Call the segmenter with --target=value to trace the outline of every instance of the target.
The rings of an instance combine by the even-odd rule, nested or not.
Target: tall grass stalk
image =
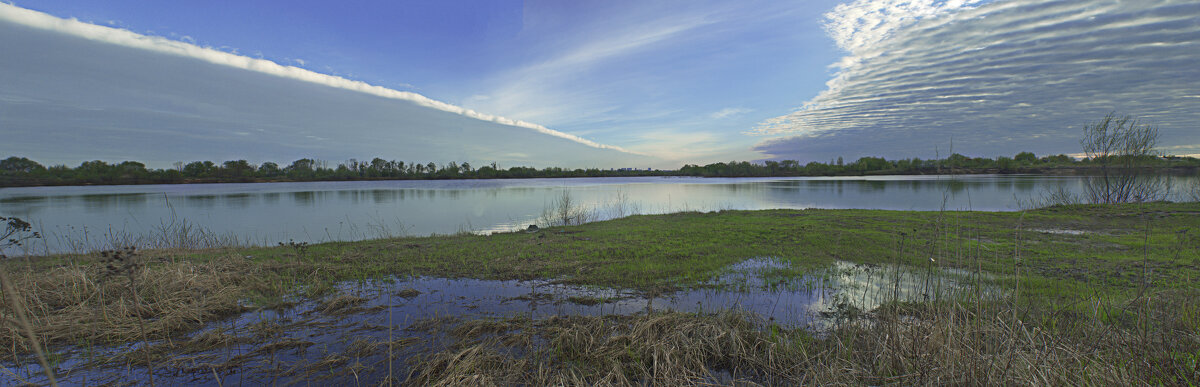
[[[26,313],[26,309],[16,291],[6,270],[0,268],[0,283],[2,283],[3,289],[8,296],[12,308],[22,329],[26,335],[42,369],[47,378],[50,385],[57,387],[58,384],[53,371],[46,359],[45,354],[33,330],[32,326]]]

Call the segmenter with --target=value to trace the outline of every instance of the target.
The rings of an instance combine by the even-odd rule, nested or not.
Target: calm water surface
[[[208,231],[208,236],[235,237],[244,243],[273,244],[291,240],[313,242],[363,239],[388,236],[507,231],[535,224],[548,206],[566,191],[580,207],[591,209],[596,218],[603,219],[631,213],[653,213],[739,209],[856,208],[910,210],[964,209],[1006,211],[1019,209],[1019,202],[1061,185],[1078,193],[1083,183],[1077,176],[970,175],[966,176],[904,176],[784,178],[698,178],[676,177],[339,182],[109,186],[0,188],[0,215],[19,217],[28,220],[47,237],[31,248],[33,253],[107,248],[113,244],[161,234],[164,226],[186,224],[194,226],[189,232]]]

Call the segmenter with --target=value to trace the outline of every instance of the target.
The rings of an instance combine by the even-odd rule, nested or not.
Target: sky
[[[803,162],[869,156],[895,158],[944,156],[952,152],[989,157],[1032,151],[1038,154],[1078,153],[1081,126],[1112,111],[1134,115],[1159,128],[1161,152],[1200,155],[1200,35],[1200,2],[1179,0],[1069,0],[641,1],[351,1],[332,6],[325,2],[135,1],[15,0],[0,9],[0,155],[20,155],[46,163],[137,160],[162,168],[176,161],[245,159],[256,162],[314,158],[335,161],[376,157],[422,162],[581,167],[667,167],[735,160],[795,159]]]

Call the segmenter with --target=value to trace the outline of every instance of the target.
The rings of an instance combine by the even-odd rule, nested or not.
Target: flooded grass
[[[97,348],[61,347],[56,352],[64,356],[58,372],[73,376],[66,381],[138,380],[152,363],[158,382],[191,384],[210,375],[291,382],[317,377],[349,381],[341,371],[354,367],[351,377],[385,379],[377,365],[388,358],[392,369],[413,373],[416,383],[435,376],[424,367],[439,354],[472,343],[503,344],[497,351],[505,356],[526,356],[545,351],[544,345],[555,345],[567,351],[546,335],[547,326],[561,331],[565,320],[596,324],[587,319],[571,320],[569,316],[595,318],[678,315],[703,319],[715,313],[736,313],[754,318],[751,329],[783,328],[808,332],[826,330],[845,317],[845,309],[867,310],[876,308],[883,293],[859,296],[875,290],[837,286],[864,281],[865,276],[904,268],[869,267],[845,262],[778,284],[768,276],[791,267],[775,257],[753,258],[731,266],[707,285],[665,293],[648,293],[632,290],[568,285],[544,280],[510,281],[431,278],[391,278],[379,281],[338,283],[331,295],[277,309],[249,311],[227,321],[212,322],[189,336],[156,340],[148,344]],[[922,283],[906,269],[900,287],[905,295],[920,293]],[[734,282],[748,284],[734,289],[725,286]],[[126,371],[131,367],[144,369],[132,374]]]
[[[1017,213],[828,210],[695,213],[645,216],[525,233],[396,239],[290,247],[143,251],[137,281],[116,281],[103,275],[99,257],[82,255],[29,258],[4,262],[31,317],[37,338],[51,351],[51,365],[65,383],[145,382],[152,369],[157,383],[184,384],[286,383],[304,380],[438,384],[838,384],[1060,384],[1088,380],[1095,384],[1179,384],[1200,379],[1200,293],[1193,282],[1200,270],[1200,210],[1195,203],[1120,206],[1073,206]],[[9,323],[1,333],[4,384],[45,381],[24,336]],[[1078,230],[1082,233],[1051,233],[1043,230]],[[3,318],[13,318],[6,302]]]

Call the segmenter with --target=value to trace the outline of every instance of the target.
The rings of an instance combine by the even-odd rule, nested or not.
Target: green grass
[[[903,263],[923,267],[933,258],[938,266],[1007,274],[1015,271],[1014,255],[1020,253],[1023,278],[1034,292],[1077,287],[1124,290],[1141,283],[1143,258],[1156,288],[1186,286],[1200,277],[1200,203],[1156,203],[1107,206],[1089,205],[1058,207],[1022,212],[963,212],[856,210],[781,210],[643,215],[581,225],[547,228],[539,232],[421,237],[315,244],[300,249],[288,246],[192,251],[142,251],[159,260],[202,262],[229,256],[245,257],[246,264],[286,270],[293,265],[297,281],[286,281],[282,286],[312,285],[313,280],[333,281],[403,276],[470,277],[484,279],[558,279],[567,283],[652,290],[664,290],[698,285],[713,278],[729,265],[757,256],[774,256],[801,270],[786,270],[793,275],[840,260],[858,263]],[[91,256],[35,258],[33,268],[60,265],[65,261],[87,263]],[[1082,235],[1049,233],[1043,230],[1082,230]]]
[[[552,279],[571,284],[635,289],[654,293],[707,284],[730,265],[752,257],[769,256],[792,263],[790,268],[770,271],[772,281],[801,275],[840,260],[856,263],[901,263],[924,269],[934,266],[992,273],[989,285],[1013,289],[1019,286],[1021,302],[1035,301],[1050,309],[1087,307],[1078,301],[1087,297],[1116,301],[1135,299],[1144,289],[1194,291],[1200,274],[1200,203],[1155,203],[1102,206],[1068,206],[1021,212],[930,212],[863,210],[782,210],[642,215],[582,225],[546,228],[539,232],[421,237],[274,247],[191,250],[151,250],[138,252],[146,264],[138,288],[146,307],[163,312],[147,328],[152,339],[194,328],[196,323],[243,311],[247,300],[253,307],[283,307],[296,296],[315,299],[331,293],[337,281],[383,279],[399,276],[467,277],[485,279]],[[2,264],[15,278],[32,310],[45,322],[41,328],[49,343],[70,343],[82,338],[104,342],[127,340],[129,322],[114,323],[124,290],[101,280],[98,255],[70,255],[11,260]],[[0,344],[20,343],[17,334],[3,334]],[[1072,230],[1086,232],[1080,236],[1035,230]],[[92,321],[91,326],[81,327],[78,319]],[[209,294],[196,303],[194,293]]]
[[[637,216],[576,226],[549,228],[537,233],[445,236],[328,243],[309,246],[300,258],[292,247],[275,247],[209,251],[185,254],[180,259],[201,261],[228,254],[251,256],[250,263],[288,263],[300,260],[321,268],[323,278],[338,280],[377,278],[388,275],[405,275],[494,279],[556,278],[567,283],[655,290],[694,286],[710,280],[728,265],[756,256],[775,256],[801,269],[823,267],[836,260],[864,263],[903,263],[924,267],[934,258],[937,265],[1002,274],[1015,273],[1017,252],[1024,280],[1030,292],[1052,294],[1067,290],[1127,291],[1141,283],[1143,260],[1156,288],[1187,286],[1200,276],[1200,203],[1157,203],[1139,205],[1058,207],[1024,212],[925,212],[865,210],[805,210],[731,211]],[[1083,231],[1082,235],[1054,233],[1045,230]],[[797,276],[804,270],[788,270]]]

